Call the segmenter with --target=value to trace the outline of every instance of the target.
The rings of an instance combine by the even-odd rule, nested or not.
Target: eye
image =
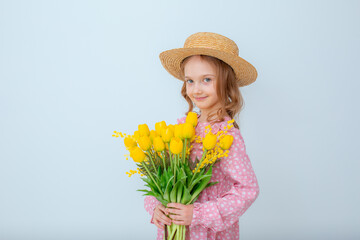
[[[210,82],[212,80],[209,78],[205,78],[204,81],[206,82]],[[209,81],[206,81],[207,80]]]
[[[194,81],[190,79],[189,79],[185,81],[188,83],[192,83]]]

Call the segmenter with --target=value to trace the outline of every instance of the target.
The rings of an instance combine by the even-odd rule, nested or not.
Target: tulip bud
[[[210,150],[214,148],[217,141],[217,136],[213,134],[210,131],[205,137],[203,141],[203,145],[205,149]]]
[[[165,145],[161,137],[159,136],[158,136],[154,138],[153,143],[153,144],[155,151],[160,152],[164,150],[165,149]]]
[[[139,147],[133,147],[130,152],[130,156],[135,162],[140,163],[144,161],[146,155],[145,154]]]
[[[231,146],[233,142],[233,138],[234,139],[232,135],[225,135],[220,141],[220,147],[224,150],[228,150]]]
[[[160,136],[161,136],[162,128],[166,127],[166,125],[165,121],[163,121],[155,123],[155,127],[156,133]]]
[[[173,137],[171,140],[170,145],[170,151],[174,154],[178,154],[182,151],[183,147],[183,143],[181,139],[177,137]]]
[[[125,137],[124,140],[124,145],[125,145],[127,149],[131,149],[133,147],[137,146],[137,144],[133,139],[129,137]]]
[[[153,142],[153,141],[156,136],[158,136],[155,130],[151,130],[150,133],[150,137],[152,144]]]
[[[179,137],[180,139],[184,139],[183,136],[183,124],[177,124],[176,126],[175,124],[174,131],[174,135],[175,137]]]
[[[170,141],[173,136],[173,131],[168,127],[162,129],[162,135],[161,133],[162,139],[165,143],[171,142]]]
[[[187,115],[186,119],[185,121],[193,125],[193,127],[197,127],[196,126],[198,122],[198,120],[197,113],[193,112],[189,112]]]
[[[138,124],[138,129],[140,136],[149,136],[150,132],[148,127],[147,124],[140,124],[139,126]]]
[[[174,134],[174,128],[175,128],[173,124],[169,124],[167,127],[171,129]]]
[[[135,131],[133,136],[137,142],[137,140],[138,140],[140,136],[140,132],[138,130],[136,131]]]
[[[185,122],[183,125],[183,133],[182,131],[183,138],[190,139],[195,135],[195,131],[194,127],[191,123]]]
[[[141,136],[138,141],[138,143],[141,149],[145,151],[149,150],[149,149],[151,146],[151,141],[149,137],[145,135],[146,136]]]

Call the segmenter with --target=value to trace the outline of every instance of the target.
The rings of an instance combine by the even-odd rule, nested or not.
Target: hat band
[[[190,41],[186,41],[184,45],[184,48],[206,48],[221,51],[226,52],[233,55],[238,56],[239,52],[238,48],[236,44],[230,41],[224,41],[224,39],[221,40],[223,41],[218,41],[207,38],[197,38],[195,39],[191,39]]]

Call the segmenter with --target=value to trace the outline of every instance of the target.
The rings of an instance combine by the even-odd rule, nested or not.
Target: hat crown
[[[214,33],[208,32],[200,32],[193,34],[187,38],[184,44],[184,48],[205,48],[217,50],[229,53],[238,56],[239,54],[239,50],[235,42],[228,38],[222,35]]]

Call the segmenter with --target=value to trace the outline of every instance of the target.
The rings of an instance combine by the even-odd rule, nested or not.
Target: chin
[[[208,106],[204,105],[195,105],[200,109],[208,109]]]

